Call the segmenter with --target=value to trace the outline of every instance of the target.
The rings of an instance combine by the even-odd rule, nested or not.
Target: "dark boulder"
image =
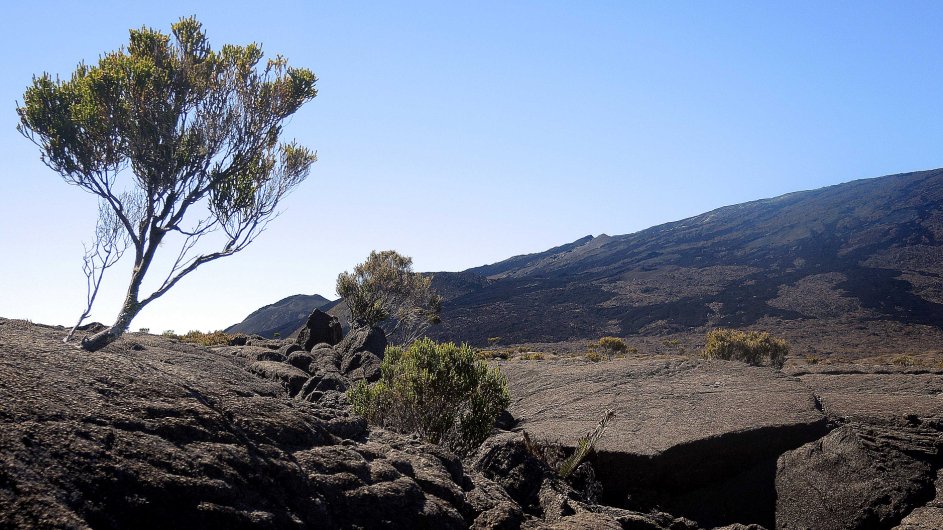
[[[347,378],[353,381],[362,380],[373,382],[380,378],[380,366],[387,344],[387,339],[383,330],[378,327],[369,328],[361,327],[351,331],[336,348],[340,356],[339,369]]]
[[[779,458],[776,477],[777,502],[776,527],[781,530],[812,528],[823,529],[854,529],[891,528],[916,508],[926,505],[934,494],[935,469],[927,460],[933,458],[933,438],[905,429],[871,425],[849,424],[836,429],[821,439],[784,454]]]
[[[286,361],[289,364],[306,372],[310,372],[310,366],[314,358],[309,352],[303,351],[296,351],[289,355]]]
[[[379,357],[368,351],[358,351],[344,356],[341,361],[341,372],[349,379],[353,381],[365,380],[368,382],[374,382],[379,380],[381,374],[380,369],[381,361]]]
[[[323,312],[319,309],[315,309],[308,318],[306,323],[299,333],[295,342],[308,352],[319,343],[326,343],[333,346],[341,342],[342,336],[342,328],[338,318]]]
[[[251,364],[247,367],[249,371],[268,379],[281,382],[290,395],[294,396],[299,392],[308,378],[308,374],[295,367],[282,362],[272,361],[259,361]]]
[[[336,347],[343,357],[356,352],[367,351],[382,359],[388,343],[385,332],[379,327],[361,327],[352,330]]]
[[[295,343],[289,343],[291,344],[286,344],[280,347],[277,351],[281,354],[286,358],[290,357],[294,352],[303,351],[302,347]]]

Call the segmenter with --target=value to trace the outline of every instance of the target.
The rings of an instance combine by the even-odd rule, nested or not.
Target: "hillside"
[[[588,236],[540,253],[517,256],[501,262],[457,272],[435,272],[434,285],[445,298],[441,325],[431,330],[435,338],[486,344],[488,337],[501,337],[502,344],[580,341],[609,334],[636,338],[642,342],[653,337],[679,337],[686,344],[715,326],[765,328],[788,337],[800,353],[842,353],[854,357],[900,353],[938,353],[943,334],[943,170],[939,169],[863,180],[720,208],[688,219],[660,225],[633,234]],[[295,314],[281,329],[295,331],[303,319]]]
[[[280,336],[288,336],[303,325],[308,315],[314,310],[334,303],[318,294],[313,295],[295,295],[287,297],[275,303],[260,308],[249,315],[241,322],[224,329],[228,333],[241,333],[258,335],[269,338],[274,337],[276,333]]]
[[[787,333],[798,325],[817,334],[844,333],[849,329],[883,336],[896,333],[938,337],[943,316],[943,169],[863,180],[721,208],[704,214],[627,235],[587,237],[544,253],[522,256],[459,273],[436,273],[436,283],[452,290],[456,282],[467,287],[448,297],[436,336],[483,344],[488,337],[501,336],[504,343],[549,342],[594,338],[603,335],[663,335],[700,330],[708,326],[767,327]]]

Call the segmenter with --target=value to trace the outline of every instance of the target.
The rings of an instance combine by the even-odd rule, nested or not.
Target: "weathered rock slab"
[[[717,526],[738,522],[772,526],[775,506],[775,460],[781,453],[822,437],[827,432],[825,419],[808,387],[800,380],[768,368],[752,367],[740,363],[672,357],[660,358],[635,357],[597,363],[578,361],[544,362],[499,362],[500,369],[507,375],[512,399],[510,411],[532,437],[573,446],[580,436],[592,430],[608,408],[616,412],[597,445],[594,468],[605,489],[603,499],[607,504],[646,508],[658,505],[669,511]],[[718,496],[743,499],[735,506],[702,502],[703,488],[722,493]],[[752,474],[744,479],[744,470]]]
[[[363,419],[338,408],[328,408],[289,397],[280,377],[271,380],[248,373],[241,357],[152,336],[135,336],[145,349],[135,349],[126,337],[93,354],[60,343],[64,330],[37,325],[19,326],[0,318],[0,528],[22,529],[43,528],[251,528],[255,529],[326,528],[468,528],[484,511],[500,522],[502,512],[513,522],[513,507],[487,495],[498,486],[478,474],[466,475],[460,461],[440,448],[382,430],[368,428]],[[262,363],[263,373],[276,368]]]
[[[924,445],[927,452],[912,452],[914,444],[908,443],[905,451],[901,444],[906,428],[884,429],[870,425],[850,424],[836,429],[821,439],[784,454],[778,461],[776,481],[777,493],[776,529],[787,530],[814,528],[824,530],[890,528],[916,508],[925,505],[934,494],[935,470],[925,457],[933,455],[933,444]],[[910,441],[920,444],[920,439]]]

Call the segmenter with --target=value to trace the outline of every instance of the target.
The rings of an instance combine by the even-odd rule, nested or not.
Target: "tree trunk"
[[[110,327],[89,337],[82,338],[81,347],[87,351],[97,351],[118,339],[127,331],[133,318],[139,313],[143,306],[139,305],[136,300],[133,301],[127,300],[122,308],[114,324]]]

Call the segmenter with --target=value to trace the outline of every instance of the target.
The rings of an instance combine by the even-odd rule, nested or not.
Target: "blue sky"
[[[5,53],[0,98],[0,155],[4,162],[0,203],[0,316],[69,325],[83,307],[82,242],[91,240],[96,212],[95,198],[65,183],[40,162],[38,149],[15,131],[15,107],[32,75],[46,71],[68,77],[80,59],[90,62],[127,42],[127,29],[146,25],[166,31],[180,16],[197,15],[213,44],[259,42],[268,54],[282,53],[294,65],[310,67],[319,76],[319,96],[291,119],[285,134],[317,150],[320,158],[307,181],[284,203],[285,213],[244,253],[203,267],[141,313],[131,328],[148,327],[153,331],[222,328],[258,307],[295,293],[317,293],[333,298],[335,275],[364,259],[371,249],[395,249],[414,258],[417,271],[460,270],[565,243],[588,234],[623,234],[730,204],[848,181],[943,165],[943,49],[943,3],[935,2],[361,2],[164,2],[21,2],[5,8],[6,26],[0,36]],[[111,323],[122,298],[130,263],[108,275],[92,319]]]

